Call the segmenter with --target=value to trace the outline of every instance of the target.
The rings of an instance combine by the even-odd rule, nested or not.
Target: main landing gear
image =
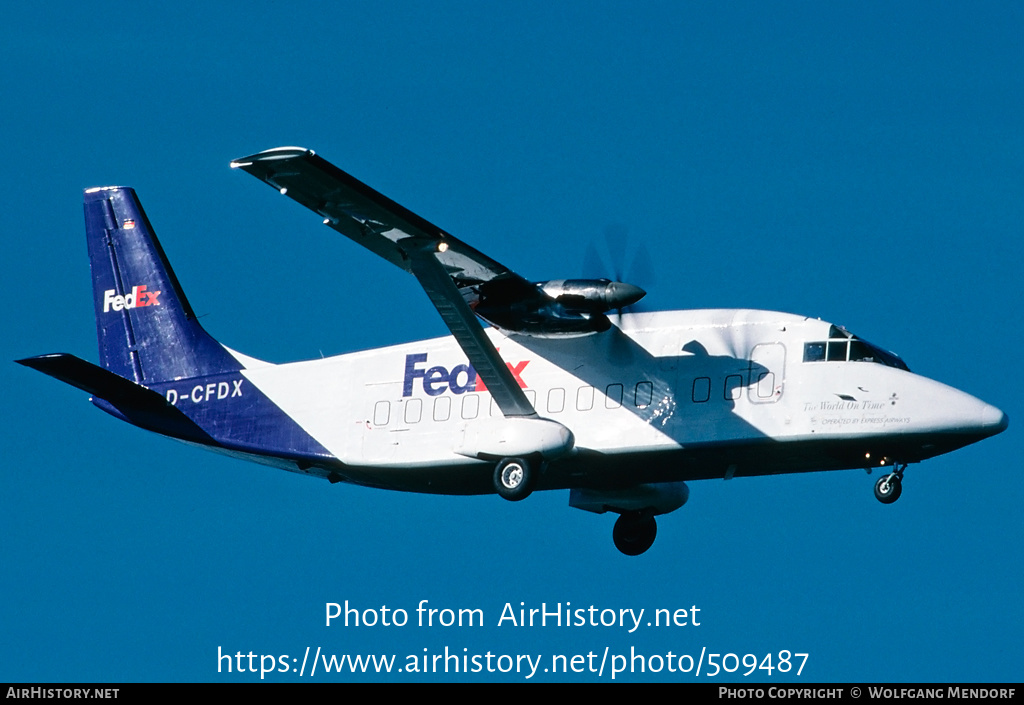
[[[897,464],[893,472],[883,476],[876,482],[874,489],[874,494],[877,500],[884,504],[890,504],[895,502],[900,497],[902,490],[902,482],[903,474],[907,466],[906,464]]]
[[[654,516],[646,512],[637,511],[624,513],[617,519],[613,529],[613,540],[617,548],[625,555],[634,556],[644,553],[652,546],[657,534],[657,525]]]
[[[536,480],[536,463],[524,458],[504,458],[496,464],[493,479],[495,489],[500,496],[509,501],[519,501],[524,499],[532,493]]]

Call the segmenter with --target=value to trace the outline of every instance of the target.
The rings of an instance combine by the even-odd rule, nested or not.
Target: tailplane
[[[105,187],[86,190],[84,199],[85,221],[93,283],[100,365],[109,371],[142,385],[240,370],[244,367],[200,325],[179,284],[134,190],[126,187]]]

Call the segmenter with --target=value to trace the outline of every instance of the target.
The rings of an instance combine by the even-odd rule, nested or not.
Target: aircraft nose
[[[984,404],[981,414],[981,428],[993,435],[1000,433],[1008,427],[1008,418],[1006,414],[995,406]]]

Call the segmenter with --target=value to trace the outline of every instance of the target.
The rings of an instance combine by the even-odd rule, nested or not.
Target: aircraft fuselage
[[[903,369],[868,358],[806,359],[838,329],[826,322],[788,314],[747,310],[696,310],[622,315],[619,326],[605,333],[570,340],[536,338],[488,329],[487,333],[539,414],[570,429],[576,442],[570,455],[548,464],[537,489],[580,487],[614,488],[646,483],[850,468],[870,468],[917,462],[993,435],[1006,427],[1001,411],[967,394]],[[453,338],[445,337],[324,359],[278,365],[250,361],[241,372],[201,379],[182,380],[153,387],[228,449],[280,458],[280,466],[378,487],[425,492],[468,494],[493,492],[489,462],[458,453],[467,434],[507,422]],[[268,428],[265,438],[277,438],[278,447],[246,447],[246,439],[230,437],[248,407],[254,424],[267,423],[263,396],[305,432],[283,437],[278,428]],[[218,438],[215,419],[230,409],[234,420]],[[310,454],[306,433],[327,451]]]

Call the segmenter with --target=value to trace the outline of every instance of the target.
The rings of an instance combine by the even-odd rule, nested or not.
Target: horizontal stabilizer
[[[101,400],[128,421],[143,428],[176,437],[203,443],[212,443],[213,439],[182,412],[167,402],[161,394],[133,382],[105,369],[67,353],[57,353],[16,360],[20,364],[32,368],[91,394],[96,399]]]
[[[112,403],[116,406],[124,405],[143,408],[148,407],[158,408],[167,406],[166,400],[158,393],[141,386],[105,369],[67,353],[55,353],[15,361],[20,364],[25,365]]]

